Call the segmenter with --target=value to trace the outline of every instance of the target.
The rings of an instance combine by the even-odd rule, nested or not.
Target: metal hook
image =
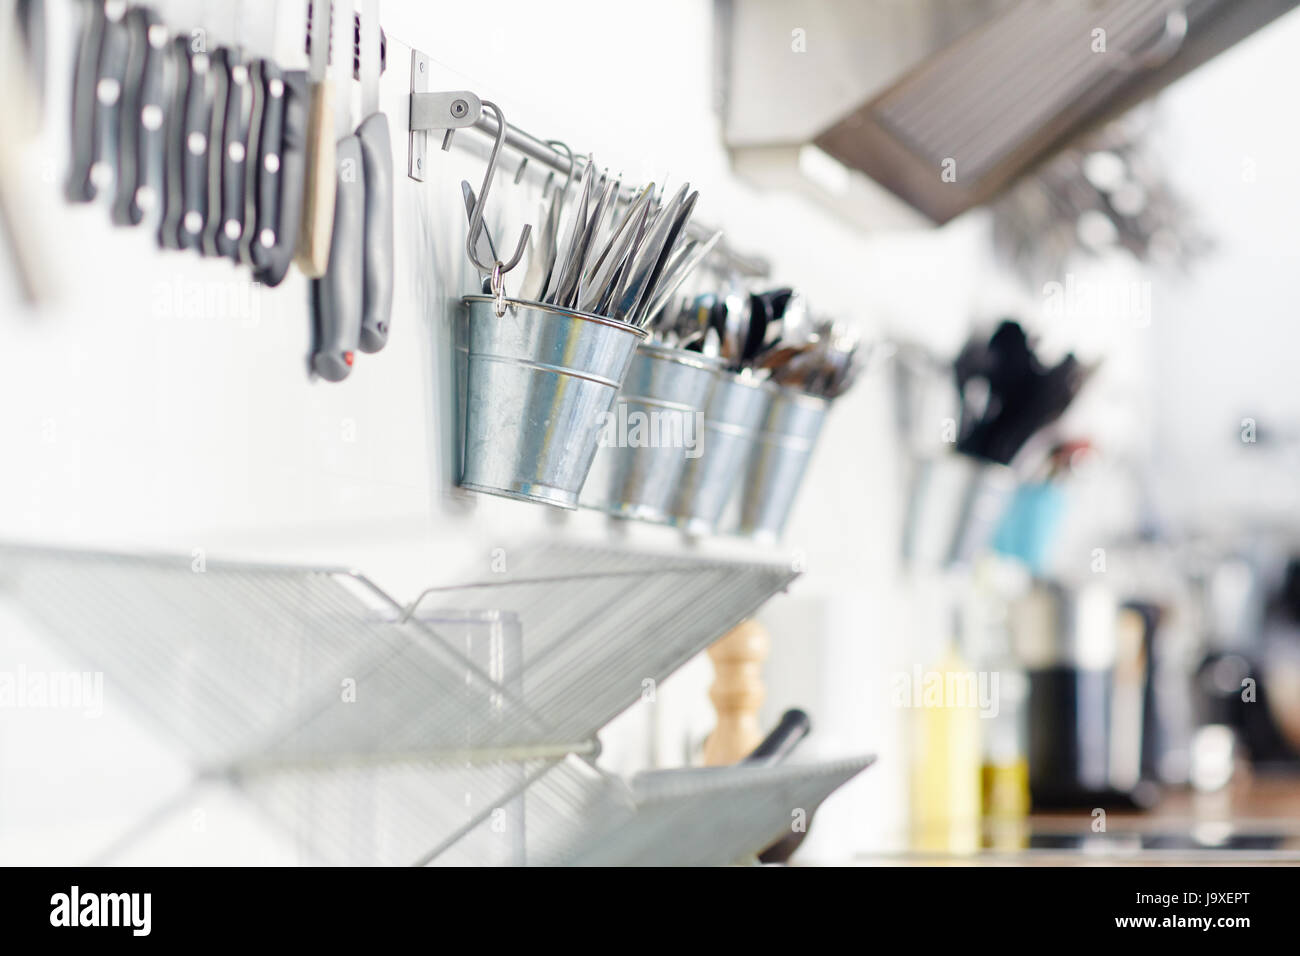
[[[499,268],[501,274],[508,272],[518,264],[525,250],[532,226],[524,225],[513,256],[506,262],[483,263],[477,258],[475,247],[484,227],[482,219],[490,188],[495,175],[498,156],[506,138],[507,128],[503,113],[495,103],[483,99],[482,106],[493,111],[497,121],[497,131],[493,147],[489,156],[487,169],[474,211],[466,242],[466,252],[471,262],[483,273],[491,273]]]

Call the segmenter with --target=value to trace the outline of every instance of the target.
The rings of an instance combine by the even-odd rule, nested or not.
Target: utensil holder
[[[707,534],[715,531],[740,478],[747,460],[758,438],[767,410],[777,390],[775,386],[735,373],[719,371],[705,411],[703,454],[687,463],[673,509],[674,523],[691,534]]]
[[[781,535],[797,495],[830,404],[827,399],[790,388],[781,388],[773,397],[760,435],[748,467],[741,505],[740,532],[765,542],[774,543]]]
[[[950,567],[966,563],[989,545],[1018,483],[1010,467],[953,452],[920,461],[913,483],[904,530],[903,553],[908,562],[918,566]]]
[[[618,393],[637,345],[648,335],[645,331],[614,320],[537,303],[507,299],[505,315],[497,317],[492,296],[467,296],[468,322],[466,338],[464,436],[460,486],[477,491],[574,509],[595,455],[605,417]]]
[[[644,343],[638,347],[601,439],[601,445],[581,495],[579,503],[621,517],[660,523],[671,522],[673,500],[682,475],[692,458],[703,453],[706,441],[702,424],[708,399],[714,387],[721,362],[689,351]]]

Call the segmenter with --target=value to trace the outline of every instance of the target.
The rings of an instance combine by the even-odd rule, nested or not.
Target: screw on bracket
[[[453,117],[462,118],[467,115],[469,109],[469,105],[464,99],[458,99],[451,104],[451,113]]]

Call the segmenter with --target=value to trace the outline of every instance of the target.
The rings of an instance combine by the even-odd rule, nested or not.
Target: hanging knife
[[[258,167],[258,206],[256,234],[251,250],[257,281],[273,287],[282,282],[294,258],[304,193],[304,178],[310,95],[307,72],[297,70],[283,73],[278,86],[274,75],[268,81],[268,96],[261,139],[261,157]]]
[[[393,200],[393,161],[390,132],[386,115],[379,110],[379,85],[382,68],[382,54],[378,0],[362,0],[359,28],[360,72],[363,120],[357,132],[362,154],[365,197],[365,225],[363,239],[364,278],[360,347],[366,353],[379,352],[387,342],[392,306],[394,277]]]
[[[248,140],[248,165],[245,175],[245,189],[243,219],[244,227],[238,250],[238,261],[243,264],[257,266],[265,262],[265,249],[259,263],[254,248],[261,248],[258,242],[259,218],[263,220],[262,224],[273,230],[278,208],[272,208],[270,216],[259,217],[263,186],[274,187],[279,170],[279,156],[283,122],[284,84],[280,68],[270,60],[260,59],[250,64],[249,75],[252,93]],[[278,207],[278,194],[273,190],[266,198],[270,207]],[[267,173],[264,168],[269,159],[273,172]]]
[[[173,39],[165,52],[173,79],[170,85],[170,97],[166,112],[161,213],[158,234],[159,246],[170,249],[181,249],[180,234],[185,209],[184,188],[185,158],[187,154],[186,137],[186,117],[190,79],[189,40],[184,36]]]
[[[180,248],[200,250],[209,212],[209,136],[214,106],[214,80],[211,60],[205,52],[189,52],[187,46],[188,66],[188,82],[183,126],[182,213],[178,235]]]
[[[175,81],[175,65],[171,55],[169,33],[153,12],[146,8],[134,8],[126,15],[126,26],[130,39],[127,74],[120,117],[117,189],[111,214],[113,222],[120,225],[137,225],[150,213],[162,206],[166,144],[165,122],[171,101],[171,87]]]
[[[364,299],[364,261],[363,236],[366,206],[362,152],[359,138],[352,132],[350,92],[353,75],[352,24],[352,0],[335,0],[333,57],[334,95],[333,130],[344,133],[336,145],[336,187],[327,270],[324,275],[312,282],[314,310],[312,370],[328,381],[341,381],[349,375],[360,341]],[[313,38],[313,47],[317,37],[328,44],[329,34],[316,33]],[[313,202],[309,192],[307,202]]]
[[[241,51],[228,48],[224,59],[227,75],[223,144],[221,159],[220,188],[222,213],[220,226],[216,234],[216,251],[221,256],[237,260],[240,241],[244,233],[247,173],[253,94],[248,65]]]
[[[315,278],[323,275],[328,267],[333,223],[336,185],[336,138],[332,86],[328,75],[331,4],[326,0],[313,0],[310,6],[309,60],[310,94],[307,134],[307,147],[304,186],[305,194],[295,260],[304,275]]]
[[[129,54],[129,36],[123,21],[126,11],[125,0],[104,0],[93,4],[87,12],[82,34],[74,87],[72,168],[67,190],[68,198],[75,202],[88,202],[116,179],[118,127],[118,119]]]
[[[224,227],[224,197],[222,182],[225,163],[225,132],[228,96],[231,84],[232,57],[238,57],[233,51],[223,47],[211,55],[209,73],[212,95],[207,136],[207,171],[206,198],[207,214],[201,238],[200,251],[203,256],[216,256],[221,254],[217,240]]]
[[[82,27],[78,46],[72,97],[71,161],[65,193],[69,201],[81,203],[92,201],[97,193],[92,177],[95,154],[96,85],[98,78],[99,57],[107,22],[104,2],[88,3],[82,13]]]

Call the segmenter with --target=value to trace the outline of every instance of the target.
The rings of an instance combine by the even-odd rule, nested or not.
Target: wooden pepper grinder
[[[716,675],[709,694],[718,717],[715,729],[705,742],[703,753],[704,764],[708,766],[731,765],[748,756],[763,738],[758,719],[765,692],[761,677],[763,664],[769,652],[769,635],[757,621],[751,619],[742,622],[708,648],[708,654],[714,665]]]

